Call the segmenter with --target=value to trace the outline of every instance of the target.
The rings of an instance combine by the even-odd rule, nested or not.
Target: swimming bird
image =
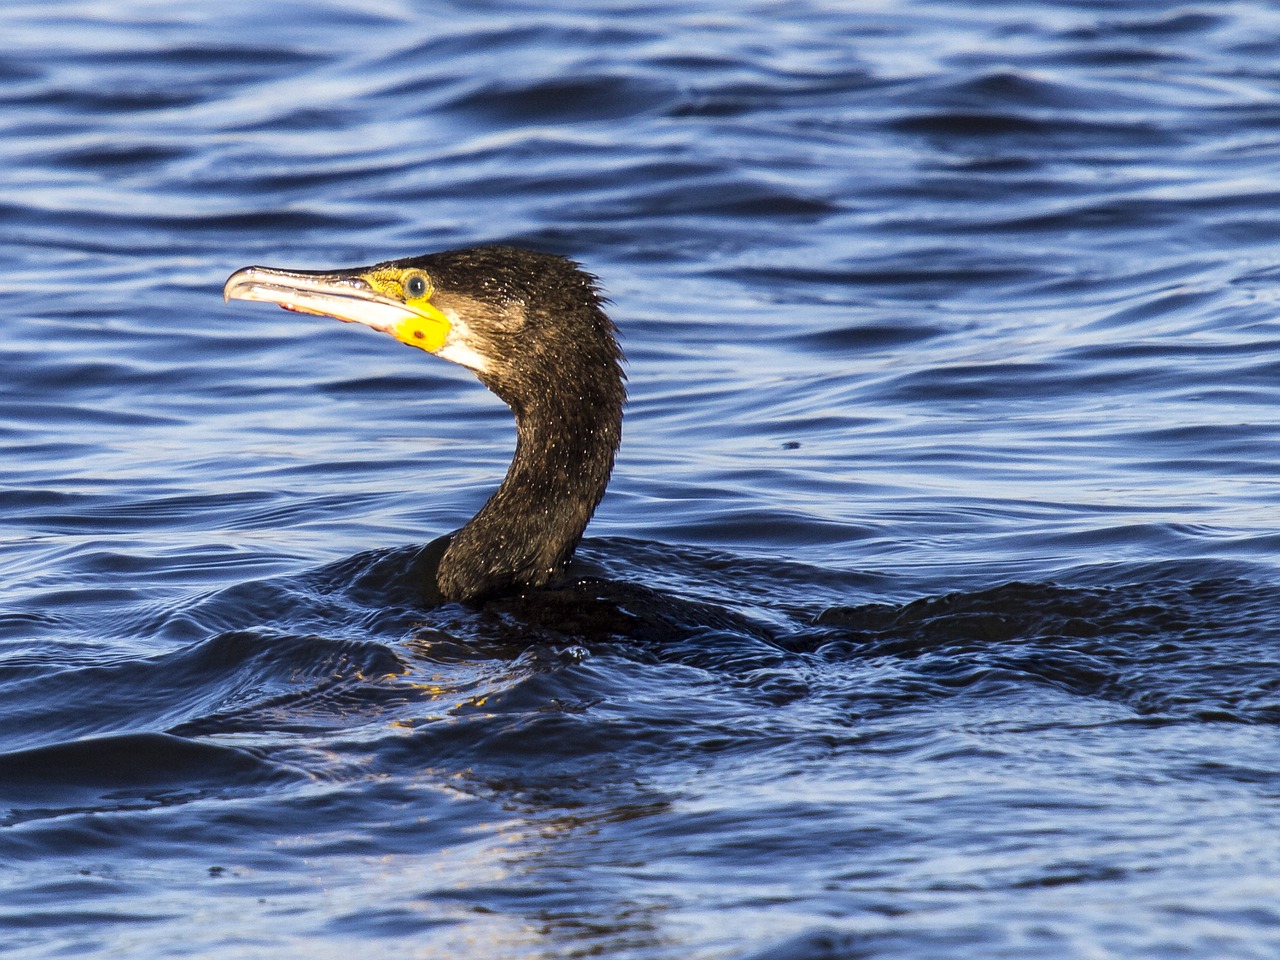
[[[508,246],[487,246],[446,251],[335,271],[300,271],[251,266],[236,271],[225,283],[223,298],[269,302],[293,311],[323,315],[368,326],[404,343],[466,367],[513,411],[518,432],[514,455],[504,480],[475,516],[458,530],[432,542],[424,552],[422,593],[426,602],[475,601],[549,584],[563,572],[605,491],[619,446],[625,390],[622,352],[595,278],[564,257]]]

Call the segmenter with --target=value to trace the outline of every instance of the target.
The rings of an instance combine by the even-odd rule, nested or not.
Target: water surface
[[[1279,536],[1280,280],[1280,15],[1267,3],[595,3],[223,3],[212,9],[133,2],[8,4],[0,14],[0,938],[13,956],[645,958],[1265,958],[1280,952],[1280,692]],[[349,326],[220,300],[225,276],[249,262],[318,269],[491,241],[572,254],[603,279],[628,352],[631,399],[615,480],[579,553],[596,577],[482,607],[418,608],[404,570],[415,547],[463,523],[499,481],[514,442],[509,413],[463,370]]]

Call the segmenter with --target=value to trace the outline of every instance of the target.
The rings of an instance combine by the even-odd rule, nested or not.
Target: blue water
[[[1280,949],[1280,116],[1280,10],[1266,2],[591,2],[156,3],[6,3],[0,11],[0,894],[0,949],[15,957],[608,958],[747,960],[858,958],[1275,958]],[[569,253],[602,278],[629,357],[630,400],[618,469],[579,554],[596,578],[478,608],[414,606],[403,568],[414,547],[465,522],[499,481],[514,443],[509,413],[464,370],[349,325],[220,300],[222,280],[244,264],[337,267],[488,241]]]

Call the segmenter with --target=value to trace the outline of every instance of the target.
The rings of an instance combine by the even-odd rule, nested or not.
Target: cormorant
[[[517,426],[516,449],[505,479],[476,515],[460,529],[433,542],[423,553],[423,596],[428,602],[473,601],[550,583],[564,569],[604,493],[620,441],[625,394],[622,353],[594,277],[566,258],[505,245],[453,250],[336,271],[288,271],[252,265],[235,272],[225,283],[224,298],[273,302],[287,309],[360,323],[466,367],[513,410]]]

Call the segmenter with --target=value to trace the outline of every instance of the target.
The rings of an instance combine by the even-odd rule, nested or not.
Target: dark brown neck
[[[441,596],[447,600],[471,600],[546,584],[555,578],[570,559],[606,489],[621,436],[623,391],[621,374],[614,361],[576,385],[565,384],[563,395],[543,395],[531,401],[505,395],[501,385],[490,386],[512,406],[517,422],[517,442],[514,456],[503,483],[471,521],[454,535],[441,560],[436,578]]]

